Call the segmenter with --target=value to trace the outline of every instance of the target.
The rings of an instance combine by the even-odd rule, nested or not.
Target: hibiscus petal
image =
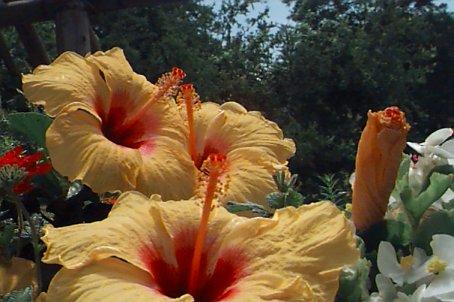
[[[357,249],[350,224],[339,210],[331,202],[320,202],[295,208],[290,207],[276,211],[272,220],[260,218],[250,219],[236,223],[231,231],[223,240],[223,245],[220,249],[230,248],[234,247],[243,249],[249,260],[245,269],[252,276],[263,272],[276,274],[287,280],[293,280],[299,276],[311,287],[314,296],[311,300],[307,297],[297,296],[286,301],[333,301],[338,288],[339,271],[346,265],[351,265],[359,261],[359,253]],[[238,287],[243,288],[241,284],[245,282],[244,289],[247,289],[248,276],[238,282]],[[275,289],[279,290],[279,283]]]
[[[112,96],[111,98],[110,109],[115,108],[127,108],[129,112],[128,116],[132,115],[135,109],[137,109],[151,99],[158,89],[155,85],[149,83],[145,77],[134,72],[124,55],[123,50],[117,47],[105,52],[99,51],[92,55],[88,56],[86,60],[100,70],[104,78]]]
[[[241,280],[236,286],[237,290],[231,301],[248,301],[252,302],[271,301],[282,302],[287,301],[302,302],[309,301],[314,302],[319,301],[314,296],[314,294],[308,283],[304,281],[301,277],[289,278],[285,278],[278,273],[266,272],[261,272],[249,276]]]
[[[295,151],[295,145],[293,140],[284,138],[281,130],[275,123],[264,118],[259,112],[253,111],[248,112],[246,109],[236,102],[227,102],[219,106],[220,116],[218,116],[209,123],[204,135],[206,141],[211,142],[215,145],[217,140],[228,149],[222,151],[226,153],[232,150],[245,147],[260,147],[271,156],[275,158],[281,163],[286,162],[288,158],[294,155]],[[204,109],[204,104],[202,104],[202,113],[208,112],[212,112],[212,105],[209,105],[208,110]]]
[[[96,192],[115,191],[125,191],[135,187],[137,175],[142,163],[139,151],[118,145],[108,140],[102,133],[99,119],[90,108],[80,103],[75,103],[67,106],[55,119],[46,133],[46,143],[52,162],[53,167],[63,175],[68,177],[71,181],[80,179]]]
[[[228,163],[226,174],[228,178],[228,188],[225,196],[221,197],[222,202],[232,201],[243,202],[249,201],[260,204],[269,208],[265,199],[266,195],[272,192],[277,191],[277,187],[272,176],[276,170],[274,165],[278,162],[273,162],[274,158],[270,158],[267,154],[258,148],[241,148],[228,153],[227,157]]]
[[[163,239],[166,233],[159,224],[154,222],[147,213],[153,203],[161,199],[156,194],[149,199],[138,192],[128,192],[121,195],[113,207],[107,219],[89,224],[80,224],[59,228],[53,228],[50,224],[45,227],[42,239],[48,246],[47,250],[43,258],[43,262],[60,264],[70,269],[78,268],[97,260],[113,256],[123,259],[136,266],[145,269],[143,263],[140,259],[137,246],[148,244],[148,237],[159,238]]]
[[[51,64],[38,66],[31,74],[22,76],[24,96],[33,103],[39,105],[43,105],[46,111],[49,115],[54,116],[60,112],[67,104],[74,102],[81,102],[95,108],[96,102],[107,99],[108,92],[107,87],[98,72],[98,69],[87,63],[83,57],[73,52],[66,52],[61,55]]]
[[[45,300],[49,302],[99,301],[120,302],[128,301],[141,302],[146,302],[150,301],[163,302],[171,301],[180,302],[191,302],[195,300],[189,295],[185,295],[181,297],[173,299],[165,296],[158,291],[152,277],[146,272],[126,262],[114,258],[110,258],[96,262],[89,266],[77,269],[61,269],[51,281]]]
[[[196,181],[196,169],[188,153],[182,144],[174,140],[164,136],[158,136],[153,141],[153,150],[149,155],[143,154],[143,164],[138,174],[136,189],[145,195],[160,194],[164,200],[175,199],[189,199],[193,194]]]

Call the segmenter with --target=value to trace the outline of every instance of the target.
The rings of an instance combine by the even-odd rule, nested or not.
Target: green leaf
[[[413,243],[418,247],[425,249],[427,253],[432,254],[431,250],[430,243],[434,234],[448,234],[454,236],[454,210],[440,210],[442,211],[435,212],[422,222],[417,230],[413,239]]]
[[[32,287],[31,287],[24,288],[26,289],[11,292],[7,294],[1,299],[0,298],[0,302],[31,302],[33,301],[32,296],[33,292]]]
[[[304,202],[304,198],[302,194],[298,192],[291,189],[289,189],[288,193],[285,193],[285,205],[288,206],[292,206],[297,207],[301,206]]]
[[[402,220],[386,219],[386,241],[390,242],[396,246],[402,245],[403,246],[408,246],[411,241],[412,230],[410,224]]]
[[[391,195],[397,199],[398,199],[400,193],[408,184],[408,174],[410,167],[411,158],[408,154],[403,154],[403,157],[401,161],[396,180],[394,188]]]
[[[47,128],[51,125],[52,119],[46,115],[35,112],[22,112],[20,113],[12,113],[7,116],[8,121],[12,128],[22,133],[31,140],[35,142],[40,146],[44,148],[46,147],[45,142],[45,135]]]
[[[273,193],[269,193],[266,197],[266,201],[267,201],[269,206],[274,209],[278,209],[284,207],[285,205],[285,193],[279,192],[271,192]]]
[[[14,244],[15,242],[15,233],[16,225],[14,224],[8,224],[4,226],[4,227],[0,237],[0,245],[2,252],[2,256],[7,259],[10,259],[13,255],[15,248],[16,248]]]
[[[225,207],[229,212],[234,213],[249,211],[250,211],[263,217],[270,217],[273,215],[270,213],[264,208],[260,205],[249,202],[247,203],[240,203],[229,201],[225,206]]]
[[[354,302],[367,301],[368,297],[369,297],[367,284],[370,267],[370,262],[365,259],[361,259],[358,263],[353,266],[348,268],[344,268],[340,273],[339,285],[339,289],[336,297],[336,301]]]
[[[447,175],[438,173],[433,173],[430,178],[430,183],[426,190],[419,194],[416,198],[412,196],[412,193],[408,185],[402,190],[400,195],[404,205],[409,214],[416,220],[414,221],[419,221],[424,212],[436,201],[443,195],[450,186],[453,180],[451,175]]]

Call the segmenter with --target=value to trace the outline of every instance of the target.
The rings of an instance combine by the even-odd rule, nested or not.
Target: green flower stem
[[[11,194],[12,199],[16,206],[18,211],[18,215],[22,218],[22,214],[28,222],[30,226],[31,230],[32,245],[33,245],[35,263],[36,273],[37,286],[36,293],[40,293],[42,289],[41,270],[41,260],[40,255],[39,238],[38,233],[33,220],[29,213],[23,204],[15,194]]]

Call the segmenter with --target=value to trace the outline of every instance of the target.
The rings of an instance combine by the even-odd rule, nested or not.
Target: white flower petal
[[[381,301],[385,302],[388,301],[392,301],[396,298],[397,292],[394,286],[394,285],[390,279],[379,273],[376,277],[376,284],[379,291],[379,295],[380,299],[376,301]]]
[[[396,257],[396,253],[394,248],[390,242],[382,241],[379,246],[377,258],[377,264],[380,271],[384,276],[390,278],[397,284],[401,286],[403,283],[404,270],[398,262]]]
[[[411,142],[407,142],[407,145],[413,149],[420,154],[424,154],[425,147],[421,145],[418,143]]]
[[[442,143],[451,136],[453,135],[453,129],[449,128],[443,128],[434,132],[427,137],[425,141],[427,145],[436,146],[441,144]]]
[[[454,297],[454,270],[447,270],[442,272],[432,281],[424,292],[423,295],[424,298],[438,298],[442,301],[453,301]]]
[[[454,237],[446,234],[435,234],[430,244],[432,248],[434,255],[438,257],[442,260],[448,262],[448,269],[454,269]],[[453,291],[454,293],[454,288]]]
[[[454,191],[450,189],[448,189],[440,198],[444,203],[448,203],[452,200],[454,200]]]
[[[433,158],[433,155],[440,157],[443,159],[445,159],[454,158],[454,154],[448,151],[441,147],[437,146],[426,146],[424,151],[426,155],[430,154]]]
[[[450,139],[452,140],[449,140],[441,145],[441,148],[452,154],[454,154],[454,139]]]

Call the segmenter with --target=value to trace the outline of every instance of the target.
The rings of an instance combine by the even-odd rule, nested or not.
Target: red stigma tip
[[[193,85],[191,84],[184,84],[180,86],[181,90],[193,90]]]
[[[226,158],[226,155],[220,154],[210,154],[208,158],[209,158],[209,159],[212,163],[216,162],[217,163],[221,163],[225,162]]]
[[[186,76],[185,72],[181,69],[176,67],[173,67],[172,70],[172,74],[175,75],[181,79],[185,77]]]

